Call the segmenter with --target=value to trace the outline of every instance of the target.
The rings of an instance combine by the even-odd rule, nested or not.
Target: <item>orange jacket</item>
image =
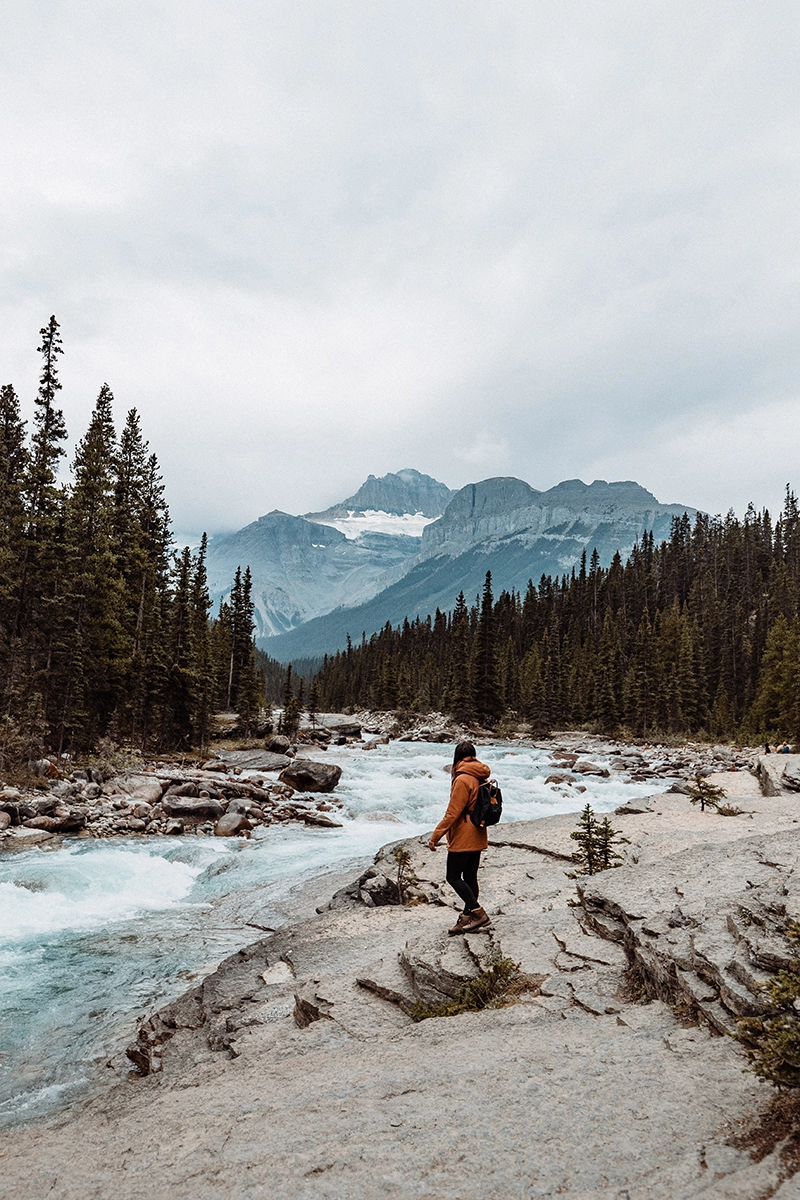
[[[488,845],[488,834],[486,828],[477,828],[470,819],[469,812],[477,797],[479,784],[490,777],[490,768],[474,758],[460,760],[456,767],[451,789],[449,805],[444,816],[429,839],[435,845],[446,834],[449,852],[484,850]]]

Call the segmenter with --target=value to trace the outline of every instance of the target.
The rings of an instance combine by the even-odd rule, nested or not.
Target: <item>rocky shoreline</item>
[[[275,823],[300,822],[322,828],[340,828],[336,816],[344,801],[332,794],[341,778],[341,768],[318,757],[332,745],[356,747],[366,752],[390,741],[452,743],[473,732],[452,725],[440,714],[431,714],[401,729],[394,714],[364,712],[352,716],[324,714],[316,727],[304,729],[294,743],[278,734],[242,750],[219,750],[207,760],[189,765],[166,761],[141,762],[118,771],[111,762],[67,772],[47,758],[31,764],[37,782],[26,790],[0,783],[0,852],[26,849],[36,845],[51,849],[61,836],[102,837],[152,835],[249,836],[253,830]],[[590,735],[567,732],[534,741],[525,733],[499,738],[484,732],[482,740],[508,745],[534,746],[550,752],[554,770],[545,782],[577,800],[584,789],[583,776],[619,774],[624,781],[687,780],[692,774],[753,769],[759,758],[753,749],[690,744],[680,747],[620,743]],[[775,788],[780,791],[784,756],[775,756]],[[608,767],[591,762],[592,756],[609,758]],[[771,773],[763,767],[766,788],[770,786]]]
[[[0,1195],[70,1200],[249,1197],[464,1199],[567,1195],[576,1200],[747,1200],[798,1197],[796,1166],[779,1143],[751,1155],[742,1131],[768,1106],[773,1092],[750,1075],[738,1043],[721,1035],[741,1016],[765,1011],[761,982],[787,960],[786,924],[800,916],[800,799],[791,787],[799,756],[760,758],[748,769],[712,775],[741,811],[736,817],[697,811],[682,794],[659,792],[621,807],[613,821],[627,839],[624,866],[589,878],[570,878],[574,814],[497,826],[481,874],[482,900],[493,921],[488,933],[448,939],[454,900],[443,881],[444,859],[415,837],[382,849],[371,867],[317,906],[317,912],[239,951],[182,998],[143,1018],[129,1052],[137,1071],[81,1109],[8,1136],[0,1163]],[[447,1000],[484,968],[493,950],[520,963],[523,985],[507,1007],[413,1023],[410,1008]],[[416,904],[397,904],[395,848],[407,849],[416,878]]]

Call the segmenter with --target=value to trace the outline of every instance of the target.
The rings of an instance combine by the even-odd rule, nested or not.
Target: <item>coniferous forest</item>
[[[24,759],[45,746],[56,752],[88,750],[104,735],[149,750],[203,745],[208,738],[212,711],[234,708],[245,727],[253,724],[263,701],[264,677],[256,662],[250,571],[237,571],[229,600],[212,620],[205,568],[206,535],[197,550],[175,553],[159,464],[143,435],[137,410],[131,408],[119,435],[114,428],[112,392],[106,383],[100,389],[86,434],[77,445],[68,483],[58,479],[68,429],[58,403],[61,342],[58,322],[53,316],[41,332],[41,373],[32,426],[27,431],[13,385],[0,388],[0,763]]]
[[[701,734],[715,738],[800,739],[800,514],[796,497],[787,486],[784,509],[776,521],[750,506],[743,520],[704,516],[674,518],[670,539],[657,546],[646,532],[625,563],[617,553],[609,568],[600,567],[596,551],[568,576],[531,583],[524,594],[502,592],[495,601],[489,573],[481,596],[471,605],[459,594],[453,612],[386,628],[368,640],[326,659],[316,681],[321,708],[365,707],[444,711],[463,721],[494,727],[506,717],[529,722],[536,732],[579,725],[610,733],[627,731],[636,736]]]

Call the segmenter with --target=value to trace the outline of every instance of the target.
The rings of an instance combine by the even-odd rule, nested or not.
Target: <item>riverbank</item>
[[[136,1042],[147,1077],[129,1076],[77,1112],[5,1135],[0,1163],[0,1195],[78,1200],[238,1197],[493,1197],[544,1195],[641,1200],[701,1196],[728,1200],[796,1196],[791,1166],[774,1146],[757,1163],[747,1148],[747,1127],[771,1100],[771,1089],[744,1073],[740,1047],[718,1032],[763,1002],[757,933],[775,945],[795,903],[794,875],[800,868],[800,799],[788,792],[767,798],[749,771],[719,775],[742,814],[730,818],[699,811],[678,793],[639,796],[612,820],[628,840],[624,867],[583,881],[569,879],[574,814],[506,824],[494,829],[481,880],[483,902],[494,920],[489,934],[447,938],[454,911],[443,880],[444,854],[430,854],[419,837],[402,841],[431,903],[405,907],[377,903],[369,881],[394,870],[389,846],[371,870],[316,906],[322,910],[240,950],[181,999],[145,1019]],[[407,1012],[414,1001],[443,999],[478,972],[492,947],[520,963],[526,986],[509,1007],[414,1023]],[[744,904],[759,920],[746,927],[736,917]]]
[[[33,765],[37,773],[24,789],[0,783],[0,852],[59,846],[62,837],[103,838],[151,836],[249,837],[253,831],[277,823],[298,822],[320,828],[341,828],[338,812],[345,803],[334,793],[343,773],[328,749],[354,748],[368,753],[393,741],[418,744],[452,744],[466,732],[435,713],[401,729],[392,714],[364,713],[354,716],[323,714],[318,727],[303,730],[297,742],[278,736],[251,743],[242,748],[217,750],[210,758],[188,761],[134,761],[120,769],[113,759],[70,772],[45,759]],[[535,740],[523,733],[501,738],[486,737],[479,743],[542,749],[553,757],[552,786],[579,798],[585,777],[614,775],[626,783],[685,780],[697,772],[752,769],[758,757],[754,748],[714,746],[692,743],[676,746],[618,741],[573,731]]]

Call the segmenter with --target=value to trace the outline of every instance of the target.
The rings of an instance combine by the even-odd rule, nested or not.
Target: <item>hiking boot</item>
[[[482,907],[479,907],[468,915],[468,920],[459,931],[464,934],[475,932],[487,926],[491,923],[491,919]]]
[[[448,931],[449,936],[455,936],[464,932],[464,928],[471,920],[473,914],[463,911],[459,916],[455,925],[451,928]]]

